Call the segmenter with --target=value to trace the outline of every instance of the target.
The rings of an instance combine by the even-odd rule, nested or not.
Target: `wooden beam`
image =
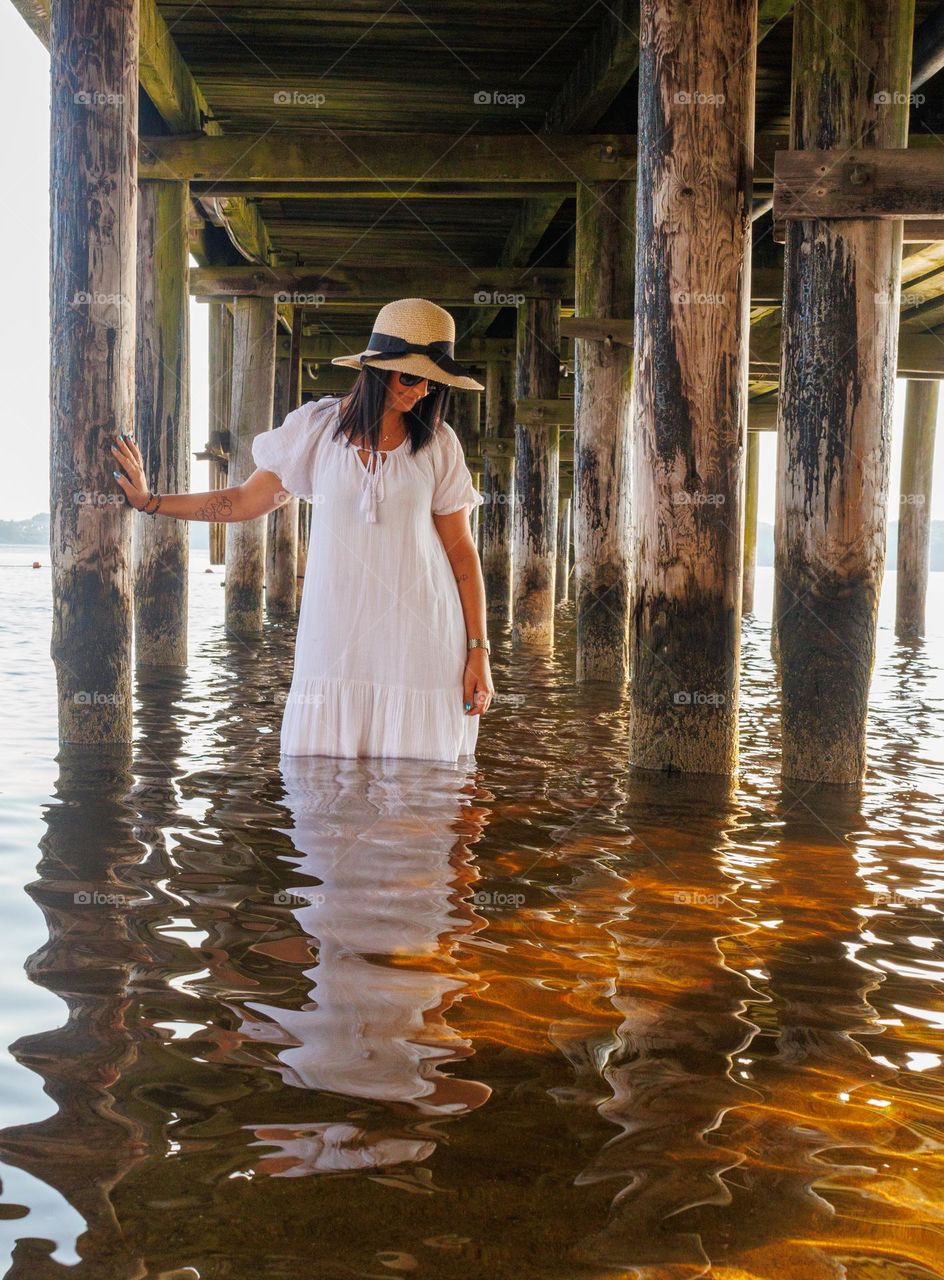
[[[326,275],[307,269],[236,267],[198,268],[191,272],[191,294],[206,298],[218,298],[240,296],[275,297],[277,301],[299,306],[317,307],[327,302],[336,304],[346,299],[358,301],[415,296],[434,296],[442,303],[481,305],[477,299],[498,294],[509,296],[525,294],[558,298],[572,294],[572,272],[568,269],[547,269],[536,271],[522,269],[466,268],[464,272],[453,267],[336,267]]]
[[[190,181],[287,181],[402,182],[448,181],[487,184],[494,182],[574,182],[578,180],[616,180],[635,166],[633,139],[621,134],[557,135],[539,139],[525,134],[493,135],[470,133],[457,140],[454,135],[383,132],[280,132],[249,138],[238,134],[215,137],[147,137],[140,140],[141,177]]]
[[[822,150],[784,150],[775,155],[774,220],[839,218],[932,220],[940,224],[942,217],[942,191],[944,187],[944,149],[915,151],[906,148],[837,148]]]

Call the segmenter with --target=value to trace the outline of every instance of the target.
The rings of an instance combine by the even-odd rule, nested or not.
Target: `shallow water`
[[[5,991],[0,1136],[9,1277],[436,1277],[780,1277],[920,1280],[944,1274],[944,1006],[942,1002],[944,575],[933,576],[934,636],[921,647],[898,647],[887,626],[895,592],[886,588],[870,737],[870,775],[861,793],[780,787],[769,632],[769,571],[761,571],[760,616],[746,624],[741,782],[639,780],[624,769],[626,716],[622,698],[573,686],[572,606],[565,606],[553,658],[516,654],[492,627],[498,704],[483,722],[474,766],[307,760],[279,772],[278,731],[294,638],[276,626],[259,643],[227,639],[222,628],[222,572],[193,555],[191,661],[186,674],[138,676],[137,739],[130,753],[57,752],[53,671],[48,657],[49,583],[46,549],[0,549],[0,659],[5,687],[2,931]]]

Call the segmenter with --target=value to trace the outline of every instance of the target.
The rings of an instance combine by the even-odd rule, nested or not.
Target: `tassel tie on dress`
[[[365,522],[372,523],[377,523],[377,502],[382,501],[384,496],[383,475],[383,455],[371,450],[371,459],[377,459],[374,466],[366,468],[362,484],[362,495],[360,508],[365,514]]]

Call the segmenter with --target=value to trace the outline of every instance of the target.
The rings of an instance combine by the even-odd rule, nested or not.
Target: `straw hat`
[[[454,360],[455,324],[449,312],[431,301],[418,298],[406,298],[386,304],[378,313],[366,349],[359,354],[334,358],[330,363],[361,369],[368,360],[373,367],[417,374],[436,382],[463,389],[484,391],[483,385],[471,377],[468,370]]]

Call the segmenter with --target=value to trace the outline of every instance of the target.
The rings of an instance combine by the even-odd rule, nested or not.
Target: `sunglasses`
[[[413,387],[426,380],[425,375],[416,375],[403,372],[399,372],[398,376],[400,384],[407,387]],[[440,390],[443,384],[431,381],[429,380],[427,394]]]

